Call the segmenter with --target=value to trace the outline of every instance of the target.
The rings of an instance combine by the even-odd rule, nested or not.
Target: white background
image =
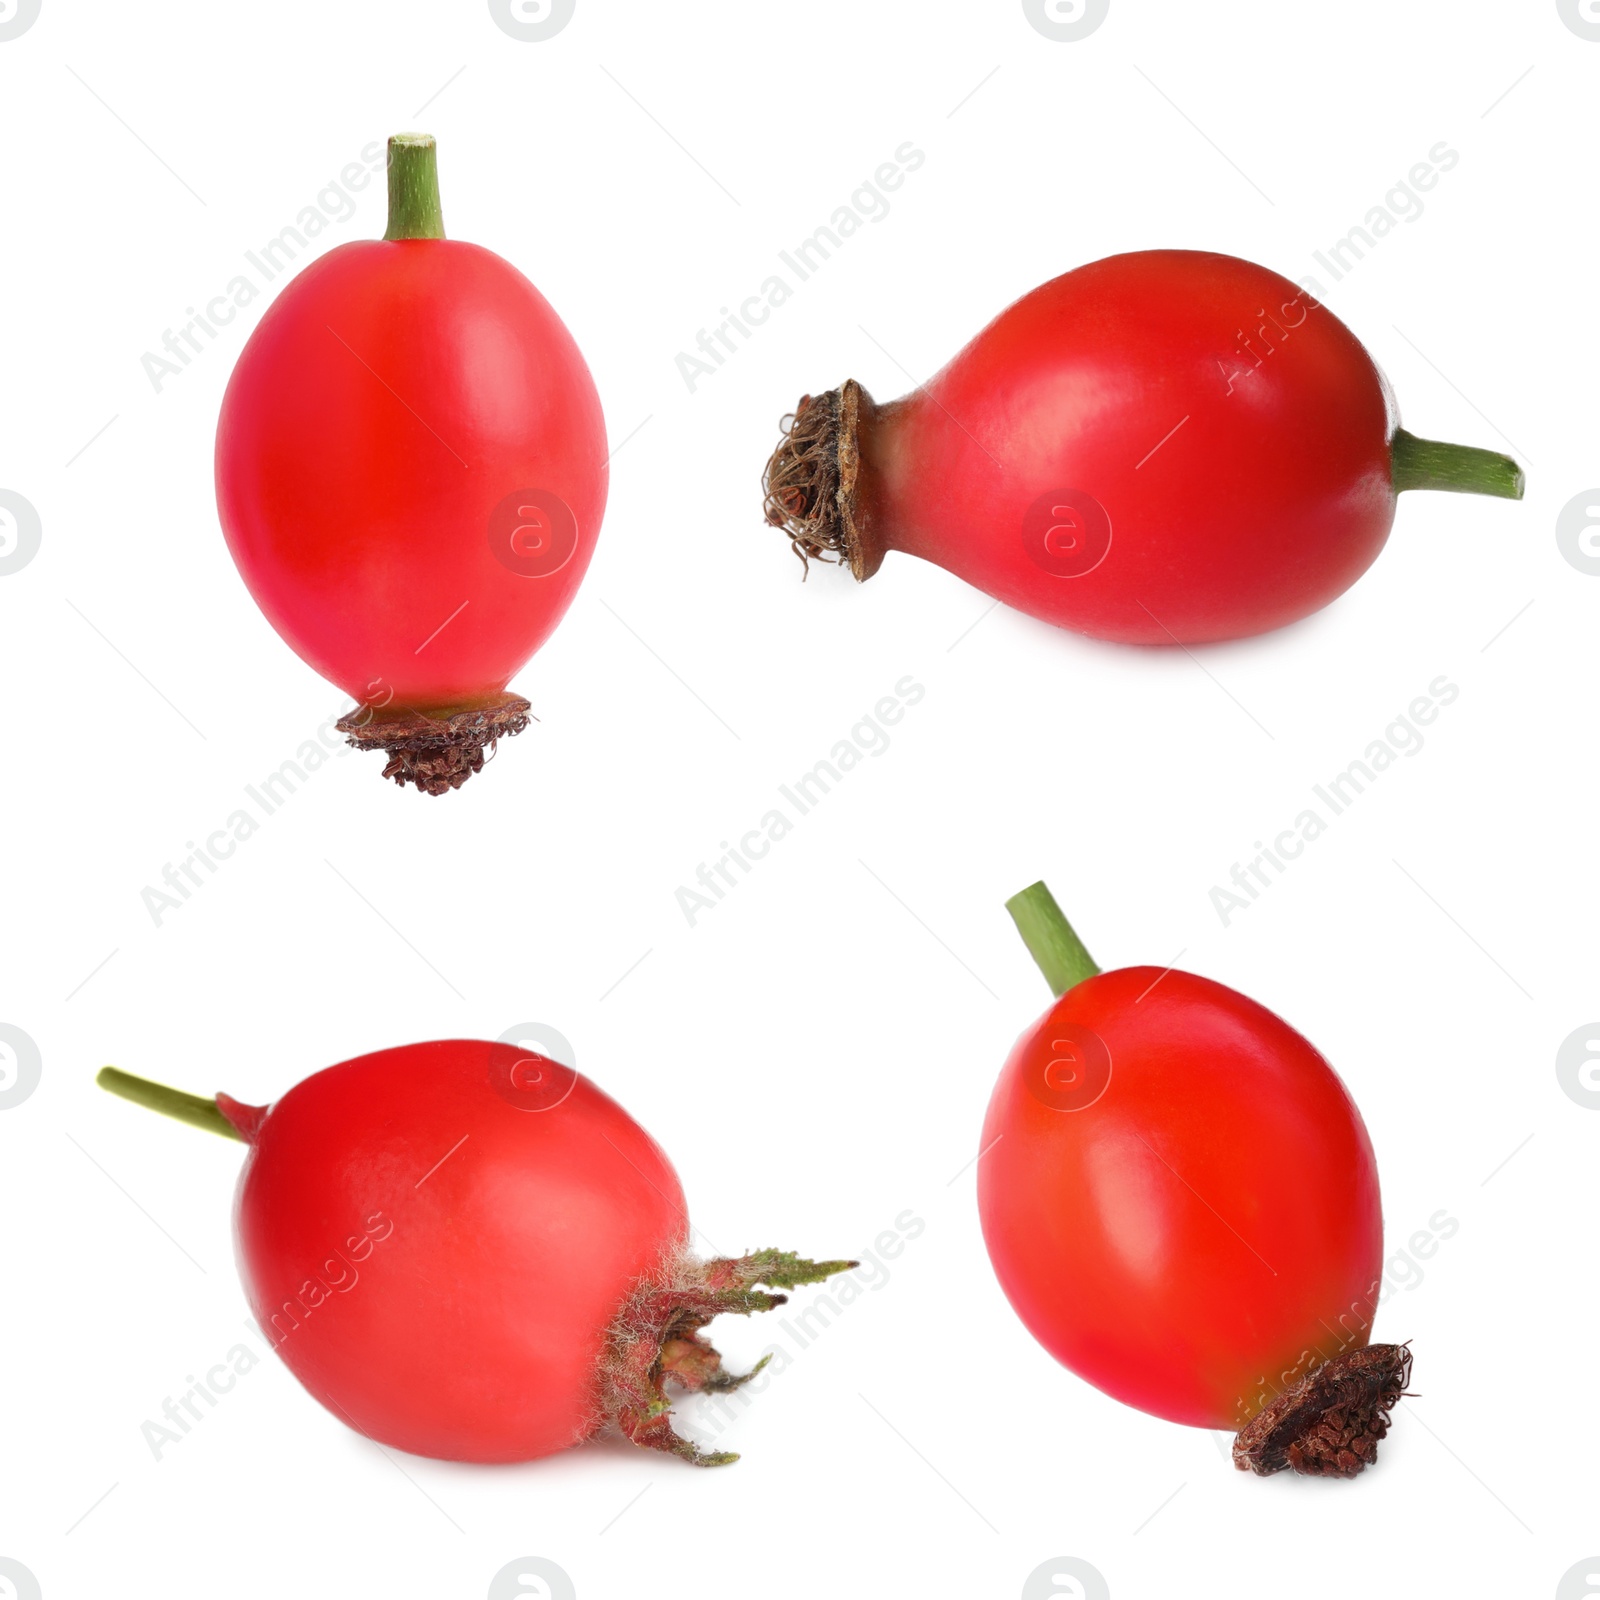
[[[0,1393],[0,1554],[27,1565],[45,1596],[484,1595],[514,1557],[556,1561],[583,1600],[649,1593],[1014,1595],[1054,1556],[1092,1562],[1114,1596],[1549,1594],[1595,1547],[1595,1113],[1561,1091],[1556,1049],[1596,1014],[1593,634],[1600,583],[1561,557],[1556,516],[1600,476],[1592,399],[1596,44],[1565,26],[1555,4],[1118,0],[1092,38],[1053,43],[1012,3],[658,5],[587,0],[553,40],[517,42],[479,5],[44,5],[36,25],[0,47],[0,131],[5,147],[0,483],[39,509],[41,552],[0,584],[0,676],[8,695],[2,1020],[38,1043],[41,1085],[0,1118],[5,1383]],[[246,1336],[228,1229],[237,1147],[136,1111],[92,1087],[101,1063],[265,1102],[314,1069],[389,1044],[548,1023],[669,1150],[710,1241],[859,1254],[907,1208],[926,1223],[889,1276],[803,1351],[778,1326],[719,1324],[731,1360],[785,1345],[793,1359],[729,1428],[687,1402],[682,1424],[745,1458],[714,1474],[606,1443],[518,1468],[476,1469],[385,1454],[320,1409],[268,1359],[158,1463],[140,1425]],[[502,253],[539,283],[588,354],[618,451],[598,558],[565,624],[518,682],[541,720],[460,793],[436,801],[381,783],[376,757],[331,759],[188,903],[155,926],[140,893],[346,704],[271,633],[232,569],[214,517],[210,449],[221,389],[265,296],[158,395],[139,362],[374,139],[418,125],[437,135],[447,228]],[[1151,245],[1218,249],[1315,278],[1391,378],[1413,431],[1517,451],[1530,473],[1525,503],[1408,495],[1378,565],[1334,607],[1271,638],[1193,652],[1115,648],[1052,631],[903,556],[867,585],[798,564],[760,517],[759,468],[796,397],[854,375],[885,400],[929,374],[1010,299],[1080,262]],[[1394,1281],[1377,1337],[1415,1340],[1417,1377],[1376,1470],[1349,1484],[1240,1476],[1218,1437],[1123,1409],[1050,1361],[1008,1310],[982,1252],[971,1165],[988,1090],[1010,1043],[1047,1000],[1001,902],[1045,875],[1103,965],[1178,962],[1267,1002],[1329,1054],[1362,1106],[1380,1157]],[[1224,929],[1207,896],[1442,673],[1460,699],[1258,902]],[[673,896],[908,673],[924,701],[725,901],[690,927]],[[691,394],[674,362],[908,139],[927,162],[735,357]],[[1311,257],[1347,233],[1442,139],[1461,155],[1425,204],[1338,284]],[[317,247],[383,231],[379,185]],[[1459,1225],[1427,1261],[1400,1258],[1440,1210]]]

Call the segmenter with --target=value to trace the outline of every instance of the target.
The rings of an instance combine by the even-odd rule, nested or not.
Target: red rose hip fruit
[[[405,134],[390,140],[389,227],[384,239],[343,244],[309,265],[281,292],[245,345],[228,385],[218,423],[215,460],[219,515],[231,554],[258,605],[281,636],[308,664],[360,703],[339,725],[353,745],[387,752],[386,776],[430,794],[444,794],[478,771],[496,740],[526,727],[529,703],[506,686],[562,619],[588,567],[607,498],[607,447],[601,406],[584,358],[557,314],[517,268],[485,248],[444,238],[432,138]]]
[[[766,520],[786,532],[799,555],[841,561],[864,581],[893,549],[930,560],[1024,613],[1108,641],[1186,645],[1258,634],[1308,616],[1344,592],[1376,558],[1390,531],[1399,491],[1429,487],[1520,499],[1524,475],[1511,459],[1488,451],[1424,441],[1399,428],[1381,374],[1354,334],[1305,290],[1265,268],[1222,254],[1159,249],[1103,259],[1047,282],[1009,307],[913,394],[880,406],[857,382],[801,401],[766,469]]]
[[[1233,1459],[1242,1470],[1349,1477],[1371,1462],[1411,1372],[1408,1348],[1368,1343],[1382,1276],[1382,1221],[1376,1160],[1359,1112],[1332,1068],[1308,1041],[1267,1009],[1229,988],[1189,973],[1145,967],[1100,972],[1041,882],[1007,904],[1058,999],[1018,1041],[995,1086],[982,1135],[977,1191],[984,1236],[1000,1285],[1029,1331],[1056,1359],[1116,1399],[1177,1423],[1237,1431]]]
[[[186,1095],[106,1067],[98,1081],[113,1092],[248,1144],[234,1211],[239,1271],[258,1325],[307,1391],[351,1427],[382,1443],[427,1457],[476,1462],[521,1462],[574,1446],[613,1424],[635,1442],[711,1466],[736,1457],[703,1451],[673,1430],[665,1388],[725,1390],[739,1386],[700,1329],[720,1312],[753,1313],[785,1302],[779,1290],[817,1281],[855,1263],[806,1261],[771,1249],[737,1259],[702,1261],[689,1253],[687,1208],[676,1174],[660,1146],[614,1101],[573,1069],[509,1044],[454,1040],[385,1049],[312,1074],[268,1108]]]

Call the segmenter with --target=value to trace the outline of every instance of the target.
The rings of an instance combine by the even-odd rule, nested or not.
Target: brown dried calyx
[[[1390,1427],[1389,1413],[1406,1392],[1411,1377],[1412,1355],[1408,1345],[1378,1344],[1347,1352],[1322,1364],[1260,1411],[1235,1437],[1232,1455],[1237,1469],[1266,1476],[1289,1468],[1305,1475],[1351,1478],[1375,1461],[1378,1446]]]
[[[494,704],[437,716],[410,710],[392,716],[361,707],[347,714],[335,725],[351,746],[361,750],[383,750],[389,758],[382,775],[402,786],[413,783],[420,792],[438,796],[458,788],[482,768],[499,739],[513,736],[527,728],[531,710],[528,700],[509,692]]]
[[[783,437],[770,458],[764,476],[766,521],[789,535],[792,547],[807,569],[811,559],[849,565],[854,577],[864,581],[878,565],[870,560],[859,517],[857,486],[860,469],[860,424],[862,411],[874,408],[871,397],[852,379],[837,390],[802,397],[794,412],[782,419]]]
[[[765,1357],[749,1372],[738,1376],[724,1369],[720,1353],[699,1332],[713,1317],[725,1313],[747,1315],[785,1304],[788,1295],[768,1293],[756,1285],[785,1289],[815,1283],[860,1264],[854,1261],[813,1262],[788,1252],[766,1249],[740,1258],[703,1261],[685,1252],[635,1287],[612,1326],[600,1371],[599,1422],[615,1424],[634,1444],[675,1454],[697,1466],[720,1466],[738,1460],[736,1452],[706,1451],[674,1431],[665,1387],[669,1380],[685,1391],[729,1392],[758,1375],[771,1356]]]

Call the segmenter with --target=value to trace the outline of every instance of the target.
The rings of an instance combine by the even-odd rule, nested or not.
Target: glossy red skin
[[[980,1144],[979,1201],[984,1235],[999,1281],[1024,1324],[1058,1360],[1114,1398],[1177,1423],[1236,1430],[1293,1375],[1368,1340],[1382,1266],[1382,1220],[1375,1157],[1359,1112],[1331,1067],[1310,1043],[1264,1007],[1222,985],[1182,972],[1140,966],[1094,976],[1071,989],[1019,1040],[994,1090]],[[1092,1029],[1109,1049],[1112,1070],[1104,1094],[1084,1110],[1059,1111],[1035,1095],[1064,1025]]]
[[[889,546],[926,558],[1027,614],[1100,638],[1133,643],[1191,643],[1254,635],[1292,622],[1330,603],[1362,574],[1383,548],[1395,511],[1389,444],[1396,425],[1379,371],[1351,331],[1289,280],[1251,263],[1218,254],[1163,250],[1113,256],[1055,278],[1010,306],[918,392],[884,409],[869,451],[880,483],[867,491]],[[1109,553],[1084,576],[1058,577],[1031,558],[1022,529],[1036,499],[1063,488],[1087,491],[1106,509],[1112,531]],[[1264,310],[1285,329],[1272,355],[1257,334]],[[1241,332],[1264,355],[1260,366],[1241,347]]]
[[[581,1075],[570,1074],[571,1092],[550,1110],[523,1110],[495,1091],[489,1080],[528,1054],[510,1045],[445,1040],[381,1051],[323,1070],[294,1087],[265,1114],[240,1177],[235,1208],[236,1250],[251,1309],[278,1353],[310,1393],[347,1424],[384,1444],[425,1456],[476,1462],[524,1461],[567,1448],[595,1431],[595,1374],[604,1338],[630,1287],[687,1239],[685,1199],[667,1156],[624,1110]]]
[[[247,342],[224,396],[216,442],[217,505],[230,551],[254,598],[276,630],[311,667],[365,704],[432,710],[490,703],[559,623],[588,568],[607,494],[606,437],[599,399],[583,356],[555,312],[523,274],[489,250],[455,240],[349,242],[312,263],[284,289]],[[489,540],[490,515],[506,496],[527,488],[554,491],[576,517],[577,547],[559,572],[525,577],[497,559]]]

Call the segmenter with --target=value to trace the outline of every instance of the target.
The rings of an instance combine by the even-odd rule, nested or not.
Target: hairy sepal
[[[822,1281],[860,1263],[842,1260],[818,1262],[769,1248],[738,1258],[701,1259],[683,1251],[632,1289],[609,1332],[600,1372],[599,1421],[614,1425],[635,1444],[673,1454],[697,1466],[725,1466],[738,1458],[735,1452],[705,1450],[673,1429],[668,1383],[686,1392],[729,1392],[752,1380],[767,1364],[768,1356],[743,1375],[728,1371],[719,1352],[700,1331],[715,1317],[726,1313],[745,1315],[767,1311],[787,1302],[787,1290]]]

